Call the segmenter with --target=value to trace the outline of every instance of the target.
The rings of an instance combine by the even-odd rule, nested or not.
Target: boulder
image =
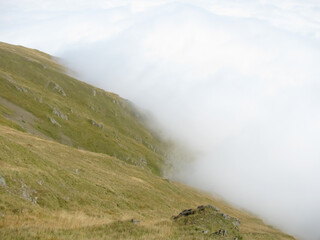
[[[180,215],[175,216],[174,219],[176,219],[183,216],[188,216],[194,214],[195,214],[196,211],[193,209],[187,209],[183,210],[183,211],[178,214]]]

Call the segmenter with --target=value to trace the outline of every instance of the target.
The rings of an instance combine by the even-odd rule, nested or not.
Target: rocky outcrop
[[[187,209],[183,210],[183,211],[178,214],[180,215],[175,216],[174,219],[177,219],[184,216],[188,216],[196,213],[197,212],[193,209]]]
[[[62,126],[54,119],[55,118],[49,117],[49,119],[51,122],[51,123],[60,127]]]
[[[186,209],[181,212],[176,216],[172,217],[175,219],[177,219],[181,217],[191,215],[196,213],[197,211],[200,212],[204,211],[209,208],[213,209],[215,211],[219,211],[219,209],[211,205],[201,205],[199,206],[195,209]],[[221,214],[220,212],[219,214]]]
[[[237,239],[241,234],[238,227],[240,224],[239,220],[219,211],[217,207],[210,205],[201,205],[196,208],[192,209],[186,209],[181,212],[176,216],[173,216],[174,221],[184,227],[189,224],[191,228],[197,230],[204,235],[207,235],[215,239],[218,238],[223,238],[228,237],[225,239]]]
[[[54,83],[53,91],[54,90],[55,90],[63,96],[65,96],[63,97],[67,96],[65,92],[62,87],[61,87],[56,83]]]
[[[22,196],[26,199],[33,203],[33,204],[38,205],[37,200],[38,200],[38,196],[36,196],[37,192],[37,191],[28,187],[27,186],[26,184],[22,183]]]
[[[91,123],[91,124],[99,128],[103,129],[104,127],[104,125],[102,124],[100,124],[95,121],[91,119],[89,120]]]
[[[68,116],[62,113],[59,109],[55,107],[55,109],[54,107],[52,113],[64,120],[68,120]]]
[[[20,86],[15,85],[15,87],[18,91],[26,93],[28,92],[28,90]]]

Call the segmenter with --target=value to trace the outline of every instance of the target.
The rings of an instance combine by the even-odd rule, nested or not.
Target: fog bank
[[[256,213],[269,223],[304,239],[319,240],[318,220],[320,216],[320,147],[320,67],[320,5],[313,1],[284,1],[280,3],[273,1],[231,1],[225,4],[214,1],[154,1],[150,2],[138,1],[131,3],[124,1],[109,1],[110,5],[89,9],[85,7],[71,13],[68,6],[62,11],[58,7],[59,16],[54,15],[61,23],[60,33],[52,39],[42,35],[39,40],[28,39],[29,44],[63,57],[69,66],[79,73],[81,79],[105,89],[119,94],[151,112],[160,124],[166,136],[177,139],[193,152],[195,160],[181,165],[181,159],[174,159],[175,168],[172,177],[194,186],[220,195],[237,206],[246,208]],[[9,29],[4,37],[23,44],[22,37],[10,35]],[[57,27],[48,21],[45,26]],[[30,30],[40,26],[31,24]],[[43,39],[48,41],[45,45]]]

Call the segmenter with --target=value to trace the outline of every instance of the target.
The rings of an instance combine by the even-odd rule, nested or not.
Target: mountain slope
[[[0,123],[27,131],[42,137],[60,142],[74,147],[91,151],[105,153],[116,157],[129,163],[150,169],[159,175],[164,158],[164,144],[151,132],[142,125],[142,118],[129,102],[112,93],[106,92],[68,76],[62,66],[58,65],[51,56],[38,51],[16,46],[0,43],[0,101],[1,105],[0,110]]]
[[[0,126],[0,173],[6,184],[0,186],[0,239],[195,239],[212,239],[212,236],[203,234],[202,231],[227,229],[229,234],[227,239],[237,236],[246,239],[294,239],[266,225],[259,220],[242,211],[234,209],[222,201],[183,185],[166,180],[147,171],[104,154],[75,149],[49,140],[45,140],[7,127]],[[185,224],[185,217],[178,221],[172,219],[172,215],[178,215],[181,210],[196,207],[203,204],[210,204],[219,207],[221,212],[241,220],[240,231],[234,228],[230,221],[220,217],[220,223],[208,222],[201,222],[202,215],[198,220],[192,219],[196,224]],[[139,225],[130,222],[132,218],[141,221]]]
[[[168,146],[143,125],[143,120],[129,103],[116,95],[88,85],[64,74],[64,69],[49,56],[36,50],[0,43],[0,239],[222,239],[294,239],[265,224],[260,220],[243,211],[233,208],[223,201],[189,187],[164,179],[160,175],[165,159],[165,153]],[[188,211],[174,219],[182,210],[208,204],[218,207],[220,211],[207,207]],[[219,230],[226,230],[226,236],[219,235]],[[242,223],[239,227],[237,218]]]

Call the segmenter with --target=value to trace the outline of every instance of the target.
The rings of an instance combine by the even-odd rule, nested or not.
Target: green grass
[[[66,75],[62,66],[58,65],[49,55],[27,48],[0,43],[0,175],[6,181],[6,186],[0,185],[0,239],[76,239],[232,239],[236,236],[240,239],[280,239],[293,239],[293,238],[265,224],[259,219],[241,210],[234,208],[222,200],[179,183],[169,181],[161,177],[161,172],[165,165],[165,155],[171,145],[163,141],[145,126],[142,118],[130,103],[116,95],[91,86]],[[182,210],[208,204],[216,206],[225,214],[240,219],[241,223],[239,228],[235,227],[230,220],[223,217],[211,209],[174,220],[172,217],[178,215]],[[221,237],[212,233],[225,228],[229,234],[225,237]],[[142,221],[138,225],[131,222],[132,218]],[[60,125],[51,123],[49,118],[54,118]],[[57,83],[61,88],[55,88]]]
[[[222,200],[215,199],[211,196],[181,184],[169,181],[146,170],[126,163],[116,158],[104,154],[75,149],[69,146],[43,139],[6,127],[0,126],[0,174],[5,180],[7,186],[0,186],[0,239],[173,239],[209,239],[209,235],[202,234],[203,229],[212,233],[220,228],[228,230],[229,236],[238,236],[244,239],[294,239],[264,224],[258,219],[244,212],[231,207]],[[224,213],[241,220],[241,225],[239,231],[231,223],[215,213],[209,211],[173,220],[172,216],[178,215],[183,209],[193,208],[205,204],[210,204],[218,207]],[[130,222],[132,218],[140,220],[140,226]]]
[[[51,139],[79,148],[95,152],[105,153],[139,166],[147,168],[157,174],[161,174],[166,146],[154,133],[144,127],[138,111],[127,101],[112,93],[106,92],[68,76],[62,66],[58,65],[50,56],[27,48],[0,43],[0,96],[5,99],[33,114],[38,121],[32,124],[35,129]],[[68,121],[53,113],[54,109],[68,118]],[[50,117],[62,126],[51,124]],[[91,119],[100,124],[103,128],[93,125]],[[13,124],[4,121],[2,116],[3,125]]]

